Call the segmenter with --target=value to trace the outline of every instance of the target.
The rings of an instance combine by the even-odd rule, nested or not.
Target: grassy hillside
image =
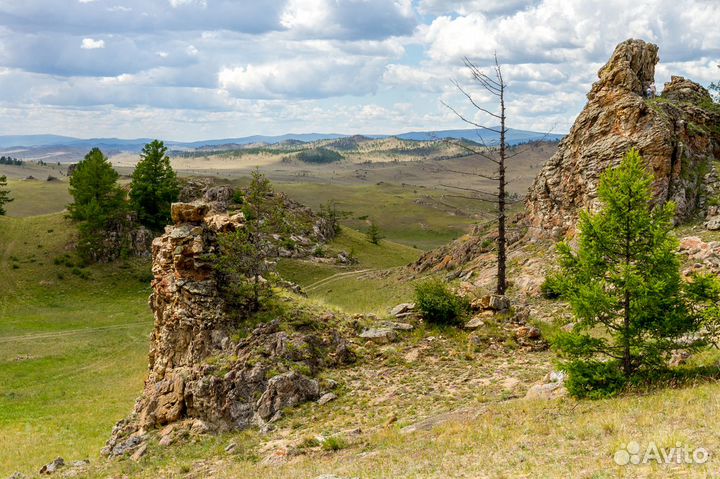
[[[152,317],[147,305],[149,264],[140,262],[83,268],[75,266],[71,257],[66,255],[65,246],[71,238],[72,226],[59,214],[26,218],[0,217],[0,328],[0,471],[1,478],[17,470],[29,471],[57,456],[79,459],[96,457],[114,423],[126,415],[140,391],[146,367],[147,337],[152,325]]]
[[[377,274],[380,270],[406,265],[417,259],[420,254],[419,250],[383,239],[378,246],[370,243],[362,233],[348,228],[343,228],[341,233],[327,248],[327,256],[333,256],[342,251],[351,253],[359,262],[351,267],[318,263],[309,261],[284,259],[279,262],[279,271],[284,278],[302,286],[309,297],[331,307],[339,308],[351,313],[373,312],[377,314],[385,313],[388,308],[410,299],[413,293],[413,285],[393,278],[392,272]]]

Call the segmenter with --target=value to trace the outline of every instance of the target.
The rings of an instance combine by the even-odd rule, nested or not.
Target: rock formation
[[[320,383],[312,377],[322,368],[352,361],[354,356],[339,330],[340,322],[287,300],[285,313],[278,313],[277,319],[260,325],[244,338],[240,338],[240,324],[236,324],[235,315],[226,315],[226,306],[218,290],[213,268],[213,257],[218,251],[217,235],[243,227],[243,214],[209,213],[209,205],[180,203],[172,206],[173,226],[168,226],[164,234],[152,242],[153,276],[150,304],[155,320],[149,356],[149,373],[142,396],[138,400],[130,417],[117,424],[104,451],[107,455],[119,455],[141,450],[151,429],[179,423],[194,431],[241,429],[279,419],[281,409],[319,398],[323,391]]]
[[[677,204],[677,220],[683,221],[705,211],[708,197],[720,193],[713,161],[720,159],[720,110],[711,106],[711,97],[704,88],[689,80],[675,76],[666,84],[660,97],[648,98],[648,90],[654,81],[655,66],[658,61],[658,46],[639,40],[627,40],[617,46],[610,60],[599,72],[599,78],[588,95],[588,102],[554,156],[548,161],[536,179],[526,200],[529,231],[532,237],[558,237],[573,233],[579,210],[597,208],[596,192],[600,174],[607,168],[618,164],[626,150],[636,147],[652,169],[655,176],[655,195],[659,202],[671,200]]]

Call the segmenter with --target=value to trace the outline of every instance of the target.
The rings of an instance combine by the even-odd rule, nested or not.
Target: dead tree
[[[449,109],[464,122],[477,128],[480,148],[475,148],[462,142],[453,143],[474,155],[478,155],[490,161],[497,166],[495,175],[488,175],[476,172],[457,172],[479,177],[497,182],[498,187],[495,193],[472,188],[463,188],[447,185],[442,186],[463,190],[474,194],[471,198],[496,204],[497,208],[497,280],[496,293],[503,296],[507,289],[506,266],[507,259],[506,216],[506,206],[509,201],[506,191],[507,184],[506,175],[507,146],[506,141],[506,117],[505,96],[506,84],[503,78],[501,67],[495,54],[493,71],[491,75],[485,73],[466,57],[463,64],[469,69],[473,81],[481,88],[496,98],[498,103],[498,111],[494,112],[482,107],[469,91],[454,79],[452,83],[469,102],[474,109],[500,124],[496,128],[483,125],[467,117],[443,101],[443,105]],[[494,133],[500,137],[497,143],[488,145],[482,137],[481,131]]]

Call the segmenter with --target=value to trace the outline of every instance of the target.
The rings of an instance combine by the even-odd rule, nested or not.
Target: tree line
[[[0,156],[0,165],[10,165],[19,166],[23,165],[24,161],[19,159],[7,156]]]

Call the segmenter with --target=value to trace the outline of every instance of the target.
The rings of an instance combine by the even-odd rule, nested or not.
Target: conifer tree
[[[170,207],[172,202],[176,201],[179,193],[179,187],[176,175],[171,166],[169,157],[166,155],[167,149],[162,141],[155,140],[145,146],[141,154],[141,159],[136,166],[132,176],[130,195],[131,204],[140,223],[154,230],[159,230],[170,221]]]
[[[383,237],[380,232],[379,228],[374,220],[371,220],[370,225],[366,233],[366,237],[369,242],[375,245],[379,245],[380,241],[384,238]]]
[[[14,200],[9,195],[10,191],[4,188],[7,186],[7,179],[4,175],[0,177],[0,215],[6,215],[5,205]]]
[[[663,367],[672,351],[688,344],[680,344],[680,338],[697,329],[698,322],[687,306],[683,294],[683,284],[679,271],[680,263],[676,253],[678,242],[671,233],[675,206],[670,202],[653,207],[652,184],[653,178],[638,152],[633,148],[625,156],[619,167],[608,170],[601,176],[598,193],[603,208],[597,213],[582,212],[579,224],[579,248],[575,253],[566,242],[559,245],[562,273],[554,278],[561,283],[562,296],[571,304],[577,323],[572,332],[558,334],[554,342],[556,348],[567,361],[565,366],[570,375],[568,386],[571,393],[580,396],[598,396],[617,391],[631,377],[642,370],[651,370]]]

